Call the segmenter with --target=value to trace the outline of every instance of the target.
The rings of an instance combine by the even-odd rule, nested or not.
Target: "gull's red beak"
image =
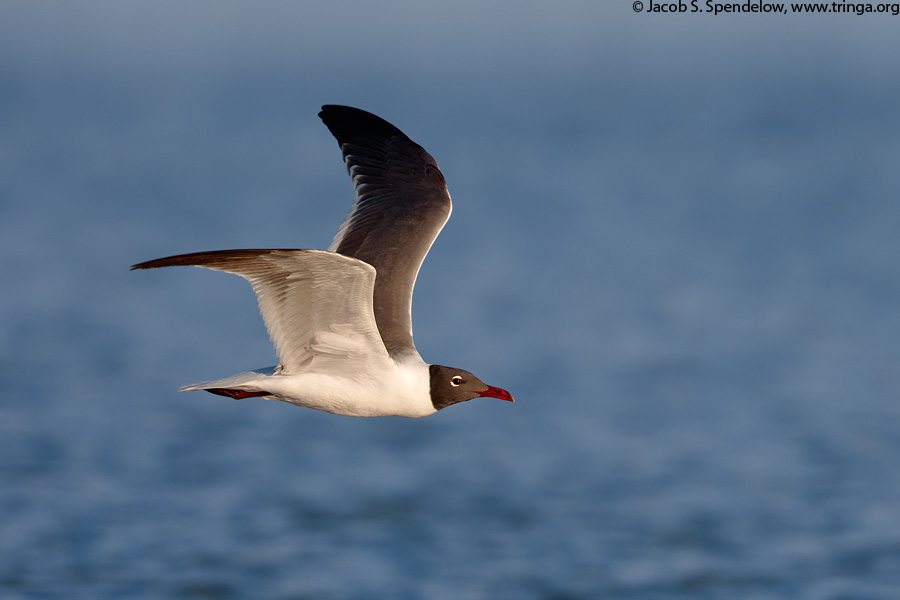
[[[479,392],[479,396],[484,397],[492,397],[512,402],[514,402],[513,397],[505,390],[495,387],[489,386],[485,391]]]

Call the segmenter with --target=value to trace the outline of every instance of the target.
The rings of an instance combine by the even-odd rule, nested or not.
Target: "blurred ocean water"
[[[0,273],[6,285],[0,299],[0,595],[4,598],[714,598],[889,599],[900,591],[900,270],[900,114],[896,23],[886,16],[659,17],[634,14],[629,3],[464,3],[426,9],[414,3],[267,3],[7,3],[0,21]],[[393,122],[437,157],[450,186],[455,211],[419,275],[414,310],[417,345],[426,360],[468,368],[514,393],[517,403],[469,402],[423,420],[341,418],[263,401],[177,393],[178,386],[276,362],[248,285],[238,278],[191,268],[131,274],[131,263],[180,252],[235,247],[327,247],[353,196],[336,144],[315,114],[323,102],[357,105]]]

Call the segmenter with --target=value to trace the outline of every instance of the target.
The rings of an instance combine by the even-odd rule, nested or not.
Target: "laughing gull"
[[[420,264],[451,214],[451,198],[435,159],[390,123],[365,111],[345,106],[325,105],[319,115],[337,140],[355,189],[355,201],[328,250],[276,249],[225,250],[184,254],[136,264],[131,269],[189,265],[233,273],[248,280],[257,296],[260,310],[280,361],[277,367],[243,373],[222,379],[184,386],[181,391],[201,390],[235,398],[262,397],[342,415],[363,417],[380,416],[423,417],[454,404],[482,396],[514,401],[508,391],[487,385],[466,370],[424,363],[413,343],[410,302]]]

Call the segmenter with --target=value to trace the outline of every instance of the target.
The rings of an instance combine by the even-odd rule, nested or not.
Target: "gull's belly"
[[[339,415],[363,417],[382,416],[423,417],[436,412],[430,397],[430,388],[427,364],[410,366],[400,366],[376,373],[340,374],[303,373],[295,374],[281,374],[268,376],[262,386],[278,400]]]

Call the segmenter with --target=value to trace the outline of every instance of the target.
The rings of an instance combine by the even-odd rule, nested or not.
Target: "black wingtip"
[[[318,115],[340,144],[352,141],[354,139],[377,137],[389,138],[395,136],[401,136],[406,137],[400,129],[378,116],[357,108],[340,105],[323,105]]]
[[[131,271],[138,270],[143,270],[155,268],[162,265],[154,264],[158,262],[163,259],[154,259],[154,260],[137,263],[131,266],[129,270]]]
[[[175,266],[203,266],[220,261],[221,259],[248,252],[261,252],[257,250],[217,250],[182,254],[159,258],[133,265],[129,270],[141,270]]]
[[[129,271],[139,270],[143,270],[157,268],[161,266],[166,266],[168,265],[154,264],[159,262],[165,259],[158,259],[135,264],[130,267]]]
[[[132,266],[130,270],[137,270],[176,266],[195,266],[215,269],[230,264],[235,260],[281,253],[305,252],[308,250],[288,249],[231,249],[227,250],[205,251],[170,256],[139,263]]]
[[[169,256],[139,263],[131,266],[129,270],[144,270],[172,266],[202,266],[204,262],[208,262],[210,256],[217,256],[235,251],[214,251],[210,252],[201,252]],[[205,258],[206,261],[200,260]]]

